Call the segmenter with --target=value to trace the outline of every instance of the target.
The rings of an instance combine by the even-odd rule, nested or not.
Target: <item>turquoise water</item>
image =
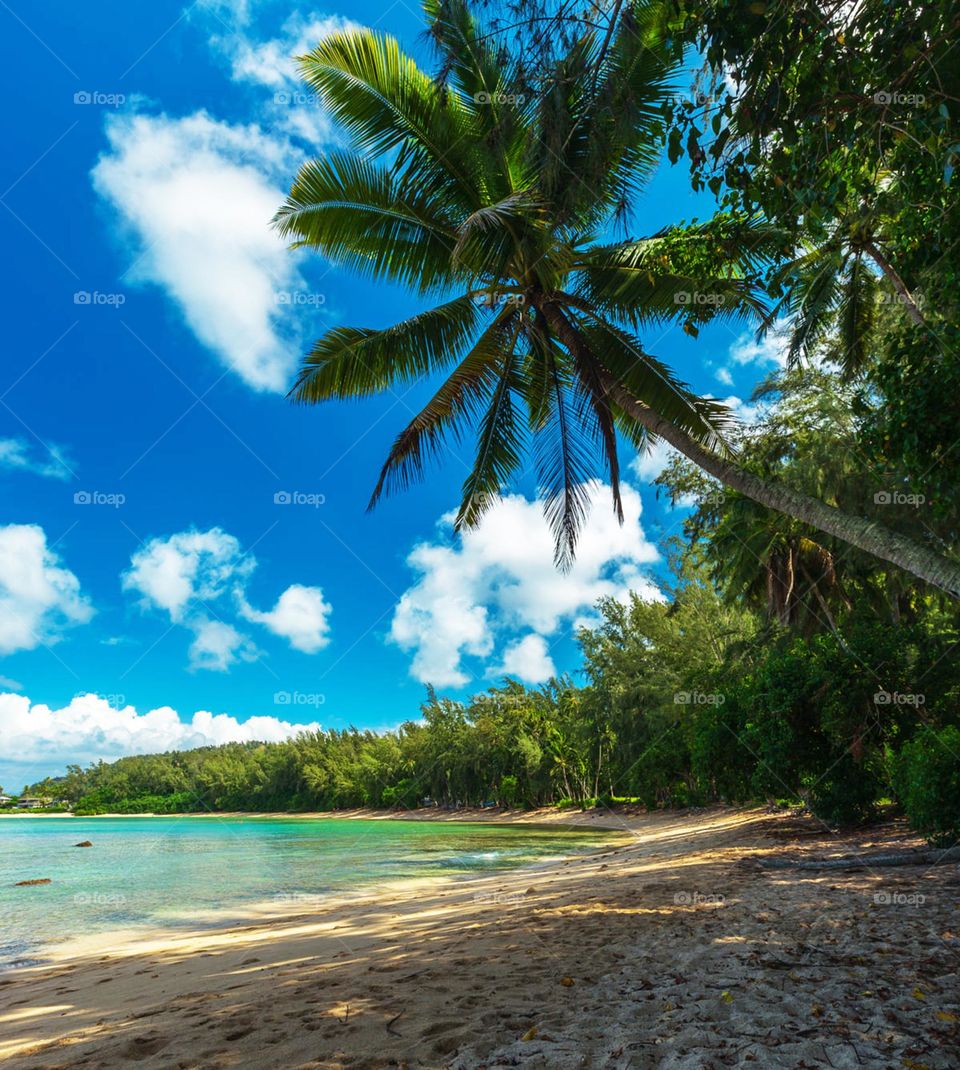
[[[472,823],[248,817],[163,817],[35,818],[26,816],[0,820],[0,966],[23,965],[43,960],[46,947],[69,938],[142,925],[192,928],[241,921],[254,903],[304,912],[318,905],[323,895],[388,880],[457,873],[481,873],[523,865],[543,858],[589,850],[607,841],[604,832],[540,826],[513,826]],[[50,885],[17,888],[16,881],[50,877]],[[92,840],[92,848],[74,847],[81,840]]]

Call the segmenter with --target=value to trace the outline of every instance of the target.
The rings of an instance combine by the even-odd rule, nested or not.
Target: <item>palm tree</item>
[[[333,34],[300,61],[302,74],[354,143],[304,164],[275,221],[282,235],[369,276],[400,282],[442,303],[386,329],[338,327],[327,332],[308,353],[290,395],[304,404],[369,395],[403,383],[445,374],[435,394],[395,440],[370,501],[421,477],[448,440],[476,430],[476,459],[463,487],[457,527],[472,526],[515,474],[530,443],[560,566],[570,564],[587,505],[591,478],[607,477],[620,515],[618,432],[638,449],[661,438],[717,479],[759,502],[859,547],[958,595],[960,567],[918,542],[742,469],[726,443],[733,419],[720,403],[696,396],[642,345],[636,331],[656,321],[679,320],[691,332],[714,314],[764,313],[750,277],[763,250],[735,240],[746,224],[728,219],[613,245],[598,240],[615,216],[624,214],[658,163],[662,104],[670,93],[676,55],[659,30],[657,8],[647,0],[628,2],[609,34],[583,36],[547,71],[538,94],[524,94],[530,76],[479,32],[462,0],[426,0],[426,13],[444,68],[439,81],[423,71],[391,38],[366,30]]]

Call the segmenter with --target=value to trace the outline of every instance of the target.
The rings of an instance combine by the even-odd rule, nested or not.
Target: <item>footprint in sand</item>
[[[167,1046],[169,1040],[162,1037],[141,1036],[133,1039],[120,1053],[124,1058],[132,1060],[142,1060],[150,1057]]]
[[[233,1031],[225,1035],[225,1040],[229,1042],[233,1042],[241,1039],[249,1035],[254,1032],[254,1027],[243,1027]]]

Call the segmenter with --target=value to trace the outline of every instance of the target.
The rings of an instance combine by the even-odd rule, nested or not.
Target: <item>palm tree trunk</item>
[[[924,580],[955,598],[960,598],[960,565],[917,542],[867,518],[848,514],[819,500],[778,483],[762,479],[702,446],[681,430],[659,417],[620,386],[611,374],[605,373],[605,386],[620,406],[649,431],[663,439],[685,456],[724,484],[767,507],[796,519],[862,550],[891,563]]]
[[[607,369],[600,367],[598,378],[610,398],[650,433],[660,438],[723,484],[769,508],[793,518],[892,564],[942,590],[955,599],[960,599],[960,565],[914,540],[865,517],[852,515],[782,484],[763,479],[707,448],[634,397]],[[583,337],[558,306],[548,300],[537,303],[552,329],[566,348],[580,351],[583,357],[598,365]]]
[[[863,244],[863,249],[874,261],[893,286],[900,297],[911,319],[920,327],[927,327],[926,323],[914,298],[911,294],[902,278],[892,264],[871,240]]]

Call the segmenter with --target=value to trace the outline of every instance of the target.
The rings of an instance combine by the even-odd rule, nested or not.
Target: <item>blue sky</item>
[[[304,346],[334,323],[383,327],[418,310],[413,296],[286,250],[267,225],[298,163],[337,140],[337,132],[293,76],[290,57],[348,19],[394,35],[422,56],[420,13],[415,5],[362,3],[316,13],[279,2],[199,3],[2,5],[7,57],[1,73],[9,120],[1,173],[6,356],[0,376],[0,783],[9,788],[62,768],[64,762],[237,738],[281,738],[300,723],[383,728],[417,715],[427,680],[458,696],[489,686],[505,670],[533,683],[578,664],[572,634],[600,593],[655,592],[658,545],[680,520],[648,487],[658,458],[634,463],[624,529],[599,505],[572,575],[556,577],[532,482],[522,483],[481,529],[460,542],[445,522],[466,470],[454,448],[429,483],[366,513],[365,504],[389,444],[428,389],[308,410],[294,407],[283,397]],[[701,391],[744,398],[773,357],[735,326],[717,324],[693,341],[674,328],[643,341]],[[712,209],[690,193],[685,169],[662,164],[631,228],[638,235]]]

